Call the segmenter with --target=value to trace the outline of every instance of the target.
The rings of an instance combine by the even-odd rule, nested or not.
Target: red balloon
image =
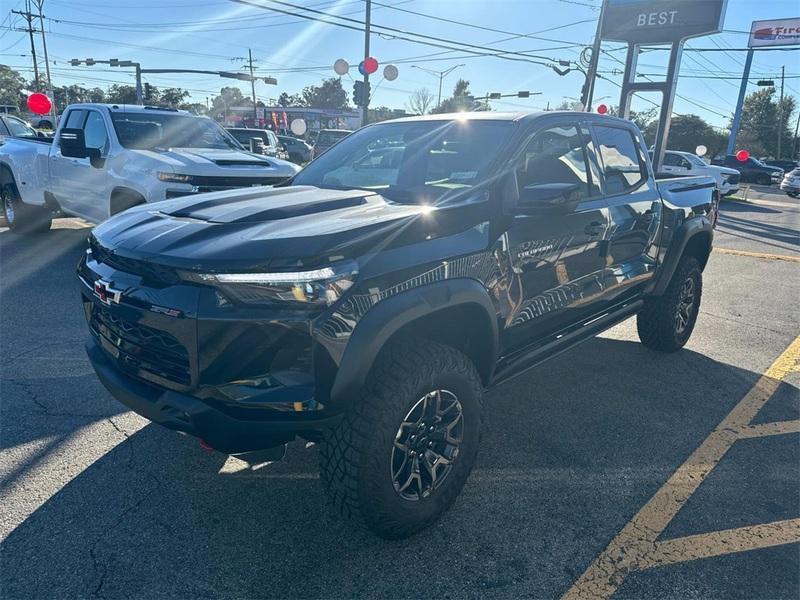
[[[375,58],[371,57],[367,57],[364,61],[364,69],[367,74],[372,74],[377,71],[379,66],[378,62]]]
[[[608,113],[608,109],[607,105],[603,104],[599,104],[597,108],[597,112],[602,115],[604,115]]]
[[[737,160],[741,162],[745,162],[749,159],[750,155],[749,151],[745,150],[741,150],[736,153],[736,156]]]
[[[43,93],[32,93],[27,100],[27,106],[34,114],[41,115],[48,114],[52,108],[51,100]]]

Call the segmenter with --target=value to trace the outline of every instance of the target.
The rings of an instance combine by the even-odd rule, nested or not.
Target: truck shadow
[[[7,598],[40,598],[54,595],[145,598],[170,597],[340,597],[525,595],[550,598],[563,592],[603,546],[701,442],[753,385],[760,375],[715,361],[690,350],[666,356],[650,352],[637,343],[600,337],[487,394],[487,428],[477,466],[461,497],[438,525],[406,541],[382,541],[338,519],[328,510],[317,474],[317,450],[299,442],[291,444],[286,461],[238,471],[221,454],[200,452],[196,442],[150,424],[84,470],[14,530],[2,545],[2,588]]]

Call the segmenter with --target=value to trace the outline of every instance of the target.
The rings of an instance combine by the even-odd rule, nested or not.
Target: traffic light
[[[116,67],[120,66],[120,60],[115,58],[109,60],[109,65],[113,67]]]
[[[95,64],[95,60],[91,58],[87,58],[84,62],[86,66],[94,66]]]
[[[148,83],[144,83],[144,101],[146,102],[150,102],[151,100],[152,92],[152,88],[150,84]]]
[[[353,100],[355,105],[361,107],[369,105],[370,95],[370,84],[359,80],[354,82],[353,91]]]
[[[759,80],[757,83],[758,86],[764,87],[765,86],[772,87],[776,86],[774,80]]]
[[[71,66],[78,66],[80,65],[82,61],[78,59],[72,59],[69,61]]]
[[[516,95],[520,98],[529,98],[530,96],[530,92],[528,91],[521,91]]]

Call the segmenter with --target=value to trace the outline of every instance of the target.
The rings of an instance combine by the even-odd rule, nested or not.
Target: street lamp
[[[437,104],[437,108],[441,105],[442,84],[443,78],[458,68],[466,66],[467,65],[462,63],[454,66],[442,71],[437,71],[423,67],[415,65],[411,65],[411,68],[416,68],[423,71],[435,76],[439,77],[438,99]]]

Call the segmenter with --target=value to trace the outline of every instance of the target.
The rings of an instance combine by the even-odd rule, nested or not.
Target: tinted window
[[[181,114],[155,113],[126,113],[112,112],[112,121],[120,142],[124,147],[134,149],[177,148],[241,149],[240,144],[218,124],[210,119]]]
[[[566,183],[579,185],[582,199],[593,195],[587,168],[585,142],[575,125],[562,125],[538,132],[527,145],[517,171],[517,178],[520,189],[530,185],[553,183]]]
[[[664,166],[680,166],[680,158],[678,155],[667,153],[664,157]]]
[[[636,141],[629,130],[623,128],[596,126],[595,130],[600,148],[600,154],[603,165],[606,183],[606,193],[610,195],[624,193],[639,185],[645,178],[645,170]]]
[[[0,119],[0,135],[10,135],[4,120]]]
[[[65,126],[65,128],[78,129],[82,128],[84,121],[86,111],[82,110],[73,110],[69,112]]]
[[[108,142],[108,137],[106,127],[101,114],[95,111],[89,111],[87,119],[84,128],[85,144],[87,148],[93,148],[101,150],[101,153],[106,153]]]

